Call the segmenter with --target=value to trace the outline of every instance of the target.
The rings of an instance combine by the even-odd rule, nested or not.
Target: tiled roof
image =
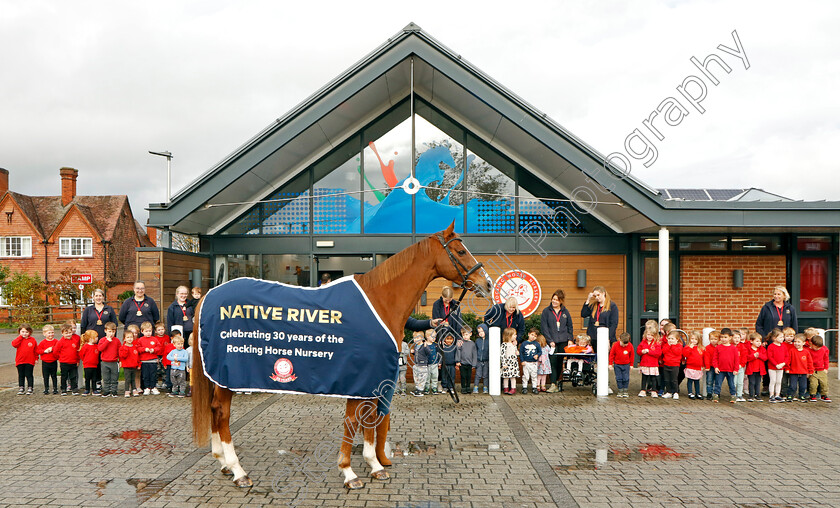
[[[35,226],[44,239],[50,237],[73,204],[93,227],[102,239],[106,241],[112,241],[121,214],[128,203],[127,195],[93,196],[77,196],[66,206],[62,206],[61,196],[29,196],[9,191],[23,212]],[[143,228],[135,220],[137,233],[143,247],[150,243]]]

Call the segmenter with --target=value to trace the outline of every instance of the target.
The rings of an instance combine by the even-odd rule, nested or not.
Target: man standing
[[[154,300],[150,297],[145,296],[145,284],[141,281],[134,282],[134,297],[127,300],[122,304],[119,314],[119,319],[126,327],[131,324],[135,324],[139,327],[144,322],[157,323],[160,319],[160,315],[159,310]]]

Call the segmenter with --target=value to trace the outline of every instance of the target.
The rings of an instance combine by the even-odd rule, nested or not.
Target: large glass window
[[[310,268],[308,255],[262,255],[262,279],[278,281],[286,284],[306,287],[310,286]]]
[[[285,185],[277,192],[268,197],[263,204],[262,219],[262,233],[278,235],[295,234],[309,234],[310,217],[309,210],[310,201],[309,186],[309,172],[305,171]]]
[[[679,250],[698,251],[726,251],[727,249],[728,241],[726,237],[718,236],[705,236],[691,237],[688,236],[679,238]]]
[[[781,239],[777,236],[761,236],[751,237],[733,236],[731,240],[732,251],[755,252],[764,252],[777,251],[781,250]]]
[[[643,297],[644,305],[643,312],[658,312],[658,293],[659,261],[658,257],[643,257],[644,264],[643,273],[643,289],[644,293]],[[673,295],[673,263],[669,257],[669,295]]]
[[[824,312],[828,310],[829,306],[829,257],[824,257],[802,256],[800,259],[800,276],[799,278],[800,312]]]
[[[412,197],[398,186],[411,174],[411,122],[410,117],[375,140],[368,143],[364,148],[364,230],[365,234],[390,233],[411,234]]]
[[[329,157],[313,167],[315,182],[313,188],[313,233],[318,234],[334,234],[361,233],[360,220],[361,208],[360,191],[361,170],[359,153],[356,153],[342,163],[334,157]],[[354,144],[358,147],[358,141]],[[339,163],[338,167],[334,166]]]
[[[415,223],[416,233],[429,234],[445,229],[454,219],[456,232],[463,233],[463,212],[464,193],[460,192],[464,186],[464,149],[463,145],[418,115],[415,124],[416,158],[415,175],[422,185],[431,187],[422,190],[415,196],[416,206]]]
[[[248,277],[259,278],[260,274],[259,255],[233,255],[227,256],[228,276],[228,280],[231,280],[242,277]]]
[[[467,168],[467,233],[473,234],[490,233],[515,233],[515,202],[514,198],[516,187],[513,179],[514,171],[513,165],[490,150],[482,147],[482,143],[468,136]],[[471,150],[472,145],[479,149],[486,159]]]

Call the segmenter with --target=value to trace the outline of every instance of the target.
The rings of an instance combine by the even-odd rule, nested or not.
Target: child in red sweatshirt
[[[706,396],[706,400],[712,400],[714,393],[714,387],[716,383],[716,375],[712,364],[715,350],[719,344],[720,338],[720,332],[716,330],[709,332],[709,344],[705,346],[703,353],[703,367],[706,372],[706,384],[705,382]]]
[[[139,356],[139,352],[137,348],[134,344],[135,333],[128,329],[124,334],[124,344],[119,347],[119,357],[124,371],[125,397],[139,396],[140,392],[136,388],[135,382],[137,370],[140,364]]]
[[[624,332],[619,336],[619,340],[611,346],[609,354],[609,368],[614,370],[617,388],[617,397],[628,398],[629,373],[634,359],[634,349],[630,341],[631,337],[629,333]]]
[[[136,345],[140,354],[141,370],[141,387],[144,396],[152,394],[156,395],[160,393],[156,386],[158,358],[162,353],[164,345],[158,337],[152,335],[153,331],[153,326],[151,322],[144,322],[140,328],[142,335],[136,342]]]
[[[668,398],[679,399],[677,380],[682,359],[683,346],[680,342],[680,334],[676,331],[671,331],[667,337],[667,342],[662,345],[662,357],[665,385],[665,393],[663,398]]]
[[[743,356],[746,359],[745,372],[748,378],[749,394],[748,402],[756,401],[760,402],[761,385],[763,377],[766,373],[765,364],[767,360],[767,353],[765,348],[762,343],[762,338],[760,334],[756,333],[749,334],[748,348]]]
[[[723,328],[720,333],[720,344],[715,350],[712,363],[716,373],[715,390],[713,398],[713,402],[718,402],[722,386],[723,379],[726,379],[730,393],[730,402],[735,403],[737,399],[735,383],[734,384],[735,373],[740,367],[740,353],[737,347],[731,343],[731,338],[732,334],[730,328]]]
[[[782,402],[781,391],[782,382],[785,370],[788,366],[789,352],[784,343],[784,335],[780,330],[774,329],[766,336],[767,347],[766,347],[768,359],[767,364],[769,379],[769,402],[774,403]]]
[[[79,354],[83,365],[85,380],[85,391],[81,394],[84,396],[89,396],[96,386],[96,372],[99,362],[99,352],[97,347],[98,335],[96,331],[92,330],[87,330],[82,336],[82,343],[80,347]]]
[[[697,330],[693,330],[689,336],[688,345],[683,348],[682,356],[685,361],[685,366],[684,373],[686,378],[688,395],[690,399],[703,399],[700,390],[700,380],[702,376],[703,360],[702,333]],[[694,389],[692,393],[692,386]]]
[[[53,390],[53,394],[58,394],[57,376],[58,368],[58,356],[55,351],[58,342],[55,338],[54,326],[48,324],[42,328],[42,332],[44,339],[39,343],[37,352],[40,356],[42,364],[42,373],[44,381],[44,395],[49,394],[50,379],[52,380]]]
[[[642,389],[638,395],[645,398],[647,390],[651,392],[651,397],[658,397],[657,388],[657,380],[659,373],[659,359],[662,353],[660,341],[658,334],[646,330],[645,334],[637,349],[637,353],[640,357],[639,369],[642,374]]]
[[[119,370],[119,352],[121,345],[120,341],[116,336],[116,324],[110,321],[104,324],[105,336],[100,339],[97,346],[100,356],[102,379],[102,397],[117,397]]]
[[[161,350],[162,354],[158,358],[160,367],[156,375],[156,383],[161,379],[163,379],[163,383],[170,392],[171,390],[172,384],[170,379],[171,363],[166,357],[170,351],[175,349],[171,342],[171,337],[166,334],[166,326],[161,322],[156,323],[154,328],[155,332],[154,334],[160,341],[163,345]]]
[[[807,385],[807,376],[814,373],[814,366],[810,350],[804,348],[806,339],[804,334],[796,334],[793,343],[795,348],[790,352],[789,360],[790,390],[788,400],[793,401],[801,400],[803,402],[809,402],[806,397]]]
[[[818,389],[822,401],[827,402],[832,402],[828,395],[828,379],[829,357],[829,350],[824,344],[823,337],[816,335],[811,338],[811,345],[810,347],[815,371],[813,375],[809,377],[809,392],[811,401],[817,401],[817,395]]]
[[[62,337],[58,342],[54,351],[58,355],[58,359],[61,372],[61,395],[67,395],[69,394],[78,395],[78,374],[79,352],[79,340],[71,325],[66,323],[61,326]]]
[[[18,395],[26,394],[31,395],[34,389],[34,368],[37,358],[37,341],[32,335],[32,327],[28,324],[23,324],[18,328],[19,336],[12,340],[11,344],[16,350],[15,361],[18,373],[19,385]],[[25,383],[28,383],[28,388],[25,388]]]

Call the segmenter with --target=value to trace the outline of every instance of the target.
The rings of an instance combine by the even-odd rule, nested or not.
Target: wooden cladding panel
[[[477,256],[478,261],[482,262],[489,275],[494,281],[505,271],[519,269],[529,272],[538,280],[542,291],[541,300],[536,312],[541,312],[550,302],[551,296],[556,289],[563,289],[566,294],[566,303],[574,320],[576,331],[583,329],[583,320],[580,316],[580,310],[589,293],[594,286],[604,286],[611,298],[619,308],[620,317],[618,333],[623,332],[626,319],[626,260],[624,255],[551,255],[544,257],[537,255],[516,255],[503,258],[496,256]],[[442,288],[450,283],[443,279],[437,279],[427,286],[427,305],[417,307],[418,312],[431,315],[433,302],[440,297]],[[468,298],[464,310],[482,314],[487,308],[487,304],[474,298]],[[587,284],[585,288],[577,288],[577,269],[587,269]],[[460,295],[460,290],[456,290],[455,296]]]

